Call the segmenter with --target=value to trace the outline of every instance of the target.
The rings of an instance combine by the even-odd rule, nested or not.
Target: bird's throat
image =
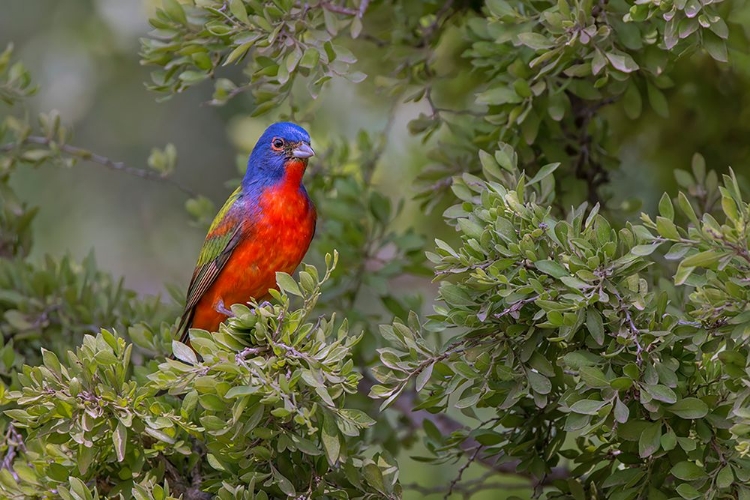
[[[297,188],[300,186],[306,167],[306,162],[299,159],[290,159],[284,165],[284,174],[282,180],[282,186],[289,188]]]

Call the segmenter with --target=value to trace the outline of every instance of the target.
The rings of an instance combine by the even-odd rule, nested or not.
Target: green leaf
[[[248,386],[244,385],[242,386],[235,386],[229,389],[224,396],[227,399],[232,399],[253,394],[257,392],[260,389],[259,386]]]
[[[417,392],[421,391],[429,380],[431,376],[434,367],[434,363],[430,363],[417,375],[415,385],[416,383],[416,390]]]
[[[485,228],[481,225],[473,220],[469,218],[461,218],[456,221],[460,229],[467,237],[480,239]]]
[[[549,379],[543,375],[539,373],[532,371],[527,372],[527,376],[529,383],[534,391],[540,394],[546,394],[551,393],[552,385]]]
[[[555,43],[543,35],[538,33],[528,32],[520,33],[518,36],[519,41],[524,45],[535,50],[548,49],[554,47]]]
[[[502,179],[502,172],[499,167],[494,157],[485,151],[483,150],[479,150],[479,157],[484,171],[486,175],[489,174],[489,176],[498,179]]]
[[[242,58],[249,49],[253,44],[254,42],[250,41],[242,44],[236,47],[231,51],[222,64],[224,66],[228,65]]]
[[[637,245],[631,248],[631,254],[638,256],[647,256],[651,254],[660,246],[662,242],[658,242],[651,244]]]
[[[708,407],[705,402],[697,398],[689,397],[681,400],[667,408],[668,411],[684,419],[697,419],[705,417],[708,413]]]
[[[690,481],[707,477],[706,471],[701,467],[690,461],[683,461],[674,465],[670,471],[670,473],[679,479]]]
[[[298,63],[299,67],[306,68],[310,69],[316,67],[319,61],[320,57],[320,52],[316,48],[312,47],[308,47],[305,51],[302,57]]]
[[[321,438],[323,445],[329,464],[334,465],[336,464],[340,455],[341,445],[339,437],[339,431],[334,418],[329,412],[325,412],[324,414]]]
[[[183,343],[173,339],[172,344],[172,351],[176,359],[177,359],[186,363],[194,365],[198,363],[196,355],[193,349]]]
[[[616,69],[625,73],[629,73],[638,70],[639,68],[638,64],[634,61],[630,55],[625,53],[621,53],[607,52],[605,55],[612,65]]]
[[[668,106],[667,101],[663,93],[656,87],[649,82],[647,85],[647,93],[650,105],[655,112],[660,116],[667,118],[669,115],[669,110]]]
[[[677,486],[676,490],[680,496],[688,500],[692,500],[700,498],[706,498],[698,490],[691,485],[687,483],[683,483]]]
[[[244,2],[241,0],[230,0],[229,5],[231,13],[240,21],[247,26],[249,23],[248,15],[247,13]]]
[[[678,194],[678,205],[682,211],[690,220],[694,226],[699,227],[699,222],[696,213],[690,202],[684,193],[680,192]]]
[[[476,95],[476,104],[493,105],[497,105],[518,103],[522,102],[522,98],[516,94],[515,90],[509,87],[502,86],[500,87],[495,87]]]
[[[728,57],[726,43],[725,41],[713,33],[703,29],[703,44],[706,50],[714,60],[722,62],[728,62]]]
[[[662,385],[656,385],[646,385],[642,386],[643,388],[652,398],[669,404],[677,402],[677,396],[672,389]]]
[[[560,166],[560,163],[552,163],[543,166],[537,173],[534,177],[530,179],[526,182],[526,187],[537,183],[551,174]]]
[[[669,240],[680,240],[680,234],[677,230],[675,223],[665,217],[659,216],[656,219],[656,231],[663,237]]]
[[[610,383],[602,370],[597,367],[592,366],[588,367],[582,367],[579,371],[582,381],[592,388],[600,388],[609,387]]]
[[[639,456],[642,458],[647,458],[657,451],[660,447],[661,442],[660,441],[662,433],[662,426],[661,422],[652,422],[642,432],[639,438]]]
[[[637,119],[642,113],[642,98],[641,93],[636,84],[632,80],[627,89],[623,95],[623,106],[626,116],[633,120]]]
[[[442,282],[440,286],[440,296],[449,304],[456,306],[471,306],[475,304],[474,300],[471,299],[466,291],[458,286],[447,282]]]
[[[712,250],[708,250],[690,256],[681,261],[680,265],[686,267],[708,267],[718,262],[726,254],[722,252],[722,253]]]
[[[588,415],[593,415],[597,414],[599,410],[605,406],[609,401],[603,401],[587,399],[583,399],[575,402],[570,408],[571,412],[579,414]]]
[[[670,451],[676,447],[677,441],[677,437],[675,433],[672,429],[668,429],[667,433],[663,434],[661,438],[661,448],[666,451]]]
[[[660,214],[671,222],[674,218],[674,208],[671,199],[667,193],[664,193],[661,198],[658,206]]]
[[[719,488],[730,488],[734,481],[734,474],[730,466],[724,466],[716,476],[716,486]]]
[[[683,266],[681,262],[676,272],[674,278],[675,285],[681,285],[685,283],[692,273],[696,267]]]
[[[380,492],[384,492],[385,490],[383,475],[379,467],[373,463],[369,463],[364,466],[361,472],[363,477],[368,484]]]
[[[546,274],[548,274],[556,278],[559,278],[565,276],[569,276],[568,271],[561,265],[554,261],[548,260],[541,260],[534,262],[534,266],[540,271]]]
[[[628,406],[623,403],[620,399],[617,399],[614,409],[614,416],[616,421],[622,424],[628,421],[630,412]]]
[[[173,20],[183,25],[187,24],[187,19],[183,8],[180,3],[176,0],[162,0],[162,5],[166,14]]]
[[[280,289],[289,294],[297,296],[303,296],[296,281],[288,274],[283,272],[276,272],[276,280],[278,285]]]
[[[127,429],[123,423],[119,422],[115,430],[112,435],[112,438],[118,462],[122,462],[125,458],[125,455],[127,443]]]
[[[600,312],[594,308],[588,308],[586,312],[586,325],[592,337],[599,346],[603,345],[605,334],[603,322]]]
[[[500,18],[509,17],[515,17],[516,14],[512,8],[507,1],[503,0],[487,0],[486,4],[491,14]]]
[[[297,494],[292,482],[286,477],[279,472],[275,467],[271,466],[271,470],[274,478],[274,482],[276,486],[278,486],[281,491],[289,497],[295,497]]]

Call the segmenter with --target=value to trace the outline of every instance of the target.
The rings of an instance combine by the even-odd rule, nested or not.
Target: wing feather
[[[202,248],[188,289],[185,310],[181,319],[177,332],[181,332],[180,341],[184,342],[187,338],[195,307],[202,297],[214,282],[229,259],[240,240],[241,235],[242,221],[239,217],[233,217],[231,213],[232,208],[241,196],[241,188],[238,188],[228,199],[210,226],[207,237]]]

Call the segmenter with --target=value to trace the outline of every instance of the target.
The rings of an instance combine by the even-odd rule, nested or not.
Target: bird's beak
[[[309,158],[315,154],[312,148],[308,144],[302,143],[292,151],[292,156],[296,158],[303,159]]]

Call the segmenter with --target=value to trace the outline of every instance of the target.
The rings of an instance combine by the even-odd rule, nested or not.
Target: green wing
[[[238,217],[232,217],[230,211],[241,195],[241,187],[238,187],[229,197],[211,224],[205,241],[203,245],[187,292],[186,307],[177,330],[179,332],[184,328],[180,339],[183,343],[187,338],[189,328],[195,306],[217,277],[229,258],[240,239],[240,231],[242,220]]]

